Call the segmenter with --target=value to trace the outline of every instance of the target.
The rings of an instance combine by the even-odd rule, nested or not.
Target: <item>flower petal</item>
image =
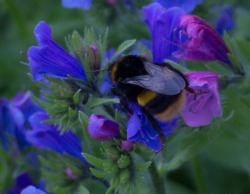
[[[202,3],[202,0],[155,0],[155,2],[157,2],[161,4],[166,8],[169,9],[167,8],[175,7],[179,7],[181,8],[187,13],[191,12],[196,6]]]
[[[191,127],[195,127],[207,125],[211,122],[213,118],[221,116],[222,114],[219,95],[218,90],[218,74],[211,72],[195,72],[186,74],[187,78],[190,84],[190,87],[194,89],[197,93],[203,93],[197,95],[186,92],[187,94],[186,103],[186,107],[182,110],[181,115],[187,125]]]
[[[73,57],[54,42],[51,36],[52,28],[47,25],[45,21],[40,21],[36,27],[34,32],[37,38],[39,46],[33,46],[29,48],[28,53],[28,58],[30,62],[31,70],[33,76],[35,80],[41,80],[44,74],[49,75],[53,77],[67,78],[67,74],[75,78],[82,79],[87,81],[84,69],[80,62]]]
[[[89,9],[91,5],[91,0],[62,0],[62,3],[64,7],[71,8],[78,8]]]
[[[109,140],[113,138],[120,138],[120,133],[119,124],[111,120],[107,119],[101,115],[92,114],[89,119],[89,123],[88,130],[92,138],[96,139],[94,140],[104,141]]]
[[[156,3],[153,3],[148,6],[143,7],[143,11],[146,17],[143,21],[147,23],[149,28],[151,32],[152,39],[153,59],[154,62],[158,62],[160,63],[164,61],[164,59],[168,59],[175,60],[177,59],[172,56],[172,54],[181,48],[175,45],[180,41],[179,31],[179,27],[180,17],[185,14],[183,10],[177,7],[169,8],[171,9],[165,10],[160,4]]]

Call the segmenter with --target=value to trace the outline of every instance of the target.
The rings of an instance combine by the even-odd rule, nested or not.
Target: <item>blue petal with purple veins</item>
[[[134,141],[139,142],[144,144],[148,147],[156,151],[158,151],[162,149],[162,147],[159,136],[158,132],[152,126],[149,122],[147,118],[141,111],[139,105],[134,104],[130,104],[130,108],[133,110],[133,114],[129,119],[128,123],[127,124],[127,139],[130,141]],[[178,117],[177,117],[172,120],[167,122],[160,122],[156,120],[158,124],[161,128],[165,136],[168,136],[173,133],[173,129],[177,127],[178,125]]]
[[[147,23],[149,28],[151,32],[152,40],[152,45],[153,61],[159,63],[164,62],[165,59],[169,59],[172,60],[177,61],[177,59],[173,57],[173,53],[181,49],[178,45],[181,41],[181,37],[179,32],[180,30],[179,23],[180,25],[180,17],[186,13],[180,8],[174,7],[166,10],[163,6],[158,3],[153,3],[149,5],[142,8],[146,19],[142,20]]]
[[[54,77],[65,78],[69,75],[75,78],[81,79],[87,82],[85,71],[81,63],[68,53],[64,50],[57,44],[54,42],[51,36],[52,28],[47,25],[45,21],[41,21],[35,28],[34,34],[37,38],[38,46],[33,46],[29,48],[28,53],[28,59],[30,63],[31,68],[31,72],[33,76],[36,81],[42,79],[43,75],[48,75]]]

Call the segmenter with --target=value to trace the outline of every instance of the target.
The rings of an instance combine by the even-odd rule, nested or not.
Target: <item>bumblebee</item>
[[[112,93],[119,96],[121,103],[127,110],[131,112],[128,107],[128,102],[136,102],[140,105],[143,112],[147,117],[152,126],[156,129],[160,137],[161,144],[165,144],[165,137],[155,118],[160,121],[166,121],[170,120],[179,112],[180,112],[185,102],[185,97],[184,90],[186,87],[189,91],[194,92],[189,86],[188,81],[182,73],[167,63],[151,63],[142,57],[134,55],[126,55],[111,64],[110,69],[110,77],[113,83]]]

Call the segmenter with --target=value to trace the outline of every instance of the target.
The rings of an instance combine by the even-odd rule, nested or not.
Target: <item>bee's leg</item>
[[[131,114],[133,114],[132,110],[129,108],[127,100],[125,96],[122,96],[120,99],[120,103],[125,109],[126,110]]]
[[[208,91],[204,92],[198,91],[200,92],[197,92],[192,88],[188,86],[186,86],[185,89],[189,92],[195,95],[194,98],[195,101],[198,94],[199,95],[200,95],[204,93],[208,93]]]
[[[166,138],[161,128],[158,124],[154,118],[146,109],[142,107],[142,109],[141,107],[142,111],[147,117],[150,123],[157,132],[159,136],[162,147],[160,151],[157,152],[157,153],[161,151],[164,147],[166,143]]]

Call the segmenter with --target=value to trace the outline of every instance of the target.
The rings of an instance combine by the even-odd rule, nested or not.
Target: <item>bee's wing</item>
[[[145,67],[146,71],[150,74],[146,75],[136,76],[132,78],[128,78],[124,81],[127,83],[137,85],[144,88],[155,92],[160,94],[171,95],[179,94],[181,90],[183,90],[186,86],[186,82],[182,76],[178,73],[174,71],[169,69],[170,68],[163,66],[165,67],[145,62]]]

